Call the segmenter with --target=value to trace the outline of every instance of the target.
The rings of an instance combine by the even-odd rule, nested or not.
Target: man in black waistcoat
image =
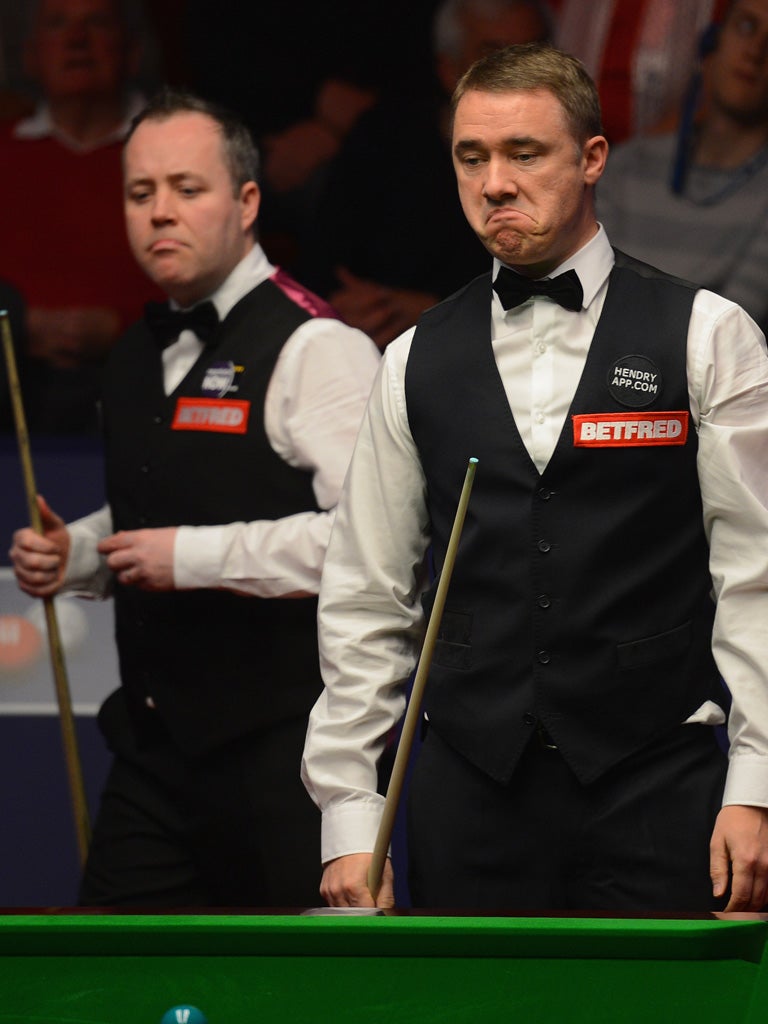
[[[492,270],[432,309],[386,350],[349,471],[324,572],[319,618],[325,691],[311,714],[303,770],[306,785],[323,812],[323,896],[333,905],[372,905],[366,878],[382,809],[375,785],[376,758],[404,707],[404,692],[436,589],[424,570],[428,547],[439,576],[469,458],[479,463],[425,693],[426,736],[415,763],[409,796],[409,865],[412,902],[419,906],[602,912],[757,910],[768,892],[768,516],[768,361],[764,336],[738,305],[615,252],[594,215],[594,192],[608,157],[595,87],[578,61],[549,47],[509,47],[478,61],[459,82],[454,98],[453,157],[464,214],[494,259]],[[731,691],[728,758],[716,738],[729,706],[719,675]],[[386,867],[378,904],[392,902],[392,870]]]
[[[269,263],[254,234],[258,208],[257,153],[242,123],[195,96],[164,91],[138,116],[125,144],[124,201],[129,240],[138,263],[169,296],[122,337],[108,363],[103,398],[108,506],[69,527],[41,500],[45,536],[24,529],[15,534],[11,558],[21,587],[37,597],[67,590],[94,595],[113,592],[122,686],[103,704],[98,721],[115,758],[99,809],[81,889],[82,904],[150,906],[306,906],[315,902],[319,875],[319,816],[298,779],[307,714],[321,689],[316,634],[316,593],[333,511],[379,355],[369,338],[337,321],[329,307]]]

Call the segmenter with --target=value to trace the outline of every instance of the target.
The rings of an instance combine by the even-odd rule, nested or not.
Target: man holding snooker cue
[[[594,194],[608,155],[595,87],[577,60],[550,48],[530,45],[508,48],[479,60],[459,82],[454,98],[453,155],[462,209],[494,260],[492,270],[429,312],[387,349],[350,466],[324,569],[319,616],[324,692],[311,714],[303,765],[304,784],[323,811],[323,897],[333,906],[372,906],[366,878],[383,802],[376,792],[376,764],[389,730],[399,718],[436,584],[426,583],[425,558],[430,543],[439,573],[468,455],[479,464],[425,694],[426,733],[410,786],[408,827],[411,897],[415,906],[631,913],[761,909],[768,899],[768,630],[768,361],[763,335],[738,305],[616,253],[594,215]],[[377,904],[392,905],[392,871],[386,869]],[[726,758],[714,734],[728,714],[730,749]],[[720,674],[733,694],[730,713]]]
[[[164,89],[135,118],[124,149],[124,204],[129,240],[138,263],[171,300],[131,328],[109,356],[103,399],[108,507],[68,526],[42,502],[44,537],[27,528],[16,532],[11,554],[19,585],[33,596],[51,596],[63,588],[90,596],[113,594],[122,685],[102,705],[98,722],[114,758],[95,824],[79,898],[84,905],[133,907],[306,906],[317,900],[319,817],[297,775],[309,710],[320,691],[315,596],[336,502],[379,356],[369,337],[337,320],[331,309],[270,263],[255,234],[259,208],[258,155],[244,123],[201,97]]]

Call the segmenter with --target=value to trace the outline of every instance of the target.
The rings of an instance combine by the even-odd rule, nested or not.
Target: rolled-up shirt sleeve
[[[68,524],[70,540],[70,550],[66,568],[62,592],[95,599],[104,599],[112,595],[113,576],[106,563],[106,559],[100,555],[97,549],[98,542],[112,533],[113,527],[111,512],[107,504],[100,509]]]

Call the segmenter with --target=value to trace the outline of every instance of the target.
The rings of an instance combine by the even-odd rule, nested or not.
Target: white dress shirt
[[[414,330],[410,330],[387,347],[363,422],[327,553],[320,599],[321,664],[326,687],[312,713],[302,769],[305,785],[323,811],[323,861],[373,848],[384,801],[376,792],[376,764],[388,732],[404,712],[405,686],[417,660],[424,624],[419,598],[425,582],[424,557],[430,540],[425,480],[408,422],[404,388],[405,370]],[[698,469],[717,609],[712,643],[716,662],[734,697],[729,720],[730,760],[724,802],[768,806],[768,373],[765,339],[747,314],[733,303],[704,289],[695,296],[687,340],[687,368],[690,406],[698,437]],[[576,269],[584,289],[583,310],[571,313],[545,297],[535,297],[505,313],[494,292],[489,311],[493,352],[521,437],[540,472],[551,457],[580,377],[605,297],[614,256],[602,227],[590,242],[554,272]],[[708,702],[689,721],[715,723],[725,720],[720,708]]]
[[[380,361],[378,349],[364,333],[330,318],[313,318],[300,325],[288,339],[279,356],[265,397],[264,426],[271,447],[288,464],[311,472],[314,495],[321,512],[304,512],[280,519],[230,523],[219,526],[179,526],[174,549],[174,581],[177,588],[224,588],[262,597],[278,597],[300,591],[316,594],[334,513],[365,404]],[[66,590],[90,596],[105,596],[109,591],[112,577],[94,545],[113,532],[111,514],[107,506],[69,526],[72,543],[66,578]],[[256,244],[211,297],[222,320],[240,299],[276,271]],[[174,390],[196,362],[204,346],[192,331],[186,330],[162,353],[166,395]]]

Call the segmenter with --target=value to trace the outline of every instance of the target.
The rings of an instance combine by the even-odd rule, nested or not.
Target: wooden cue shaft
[[[386,795],[385,802],[367,878],[368,888],[375,901],[380,891],[384,867],[391,841],[397,811],[420,713],[420,708],[458,547],[477,465],[477,459],[470,458],[452,529],[419,661]]]
[[[80,860],[84,866],[90,840],[90,825],[65,662],[53,597],[47,597],[43,600],[50,656],[59,711],[60,725]],[[43,534],[42,518],[38,505],[29,438],[7,311],[0,309],[0,324],[4,351],[23,478],[31,526],[38,534]]]

